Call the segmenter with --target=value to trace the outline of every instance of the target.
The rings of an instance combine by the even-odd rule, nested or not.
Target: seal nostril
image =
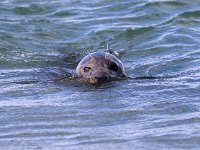
[[[109,77],[96,77],[94,78],[98,81],[96,82],[103,82],[109,79],[107,78]]]

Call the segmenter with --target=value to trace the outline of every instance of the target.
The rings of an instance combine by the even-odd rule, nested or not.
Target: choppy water
[[[139,149],[143,150],[178,149],[200,149],[200,143],[200,48],[200,0],[194,0],[108,0],[92,0],[88,1],[76,0],[0,0],[0,145],[1,149],[96,149]],[[69,78],[78,63],[84,55],[94,51],[105,51],[107,43],[112,50],[117,51],[126,69],[127,74],[131,77],[152,76],[160,76],[164,78],[158,79],[149,79],[125,80],[111,83],[96,87],[80,83]],[[65,81],[58,79],[67,77]],[[165,78],[168,76],[174,76],[174,78]]]

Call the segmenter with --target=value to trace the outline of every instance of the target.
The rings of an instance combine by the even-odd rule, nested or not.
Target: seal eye
[[[109,69],[116,72],[116,70],[117,72],[119,68],[118,67],[116,63],[112,63],[110,64],[108,69]]]
[[[84,67],[83,71],[84,69],[84,72],[87,72],[91,70],[91,67]]]

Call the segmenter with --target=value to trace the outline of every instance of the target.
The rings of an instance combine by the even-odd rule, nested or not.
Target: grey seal
[[[121,61],[115,56],[111,54],[104,52],[93,52],[95,53],[91,53],[86,56],[81,60],[76,68],[75,75],[75,77],[79,78],[82,82],[83,81],[91,83],[99,83],[106,82],[113,79],[120,79],[126,77],[126,75],[124,67]]]

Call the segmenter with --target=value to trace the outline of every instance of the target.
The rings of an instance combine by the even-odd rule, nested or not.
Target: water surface
[[[84,1],[80,0],[42,0],[1,0],[0,5],[0,120],[0,149],[86,149],[125,149],[157,150],[164,149],[200,149],[200,131],[200,96],[199,92],[200,86],[200,45],[200,2],[196,0],[138,0],[134,1],[97,0]],[[119,53],[119,57],[124,64],[128,76],[135,78],[144,76],[163,77],[156,79],[129,79],[105,84],[99,87],[81,83],[70,78],[76,66],[83,56],[91,52],[106,51],[107,43],[110,49]]]

